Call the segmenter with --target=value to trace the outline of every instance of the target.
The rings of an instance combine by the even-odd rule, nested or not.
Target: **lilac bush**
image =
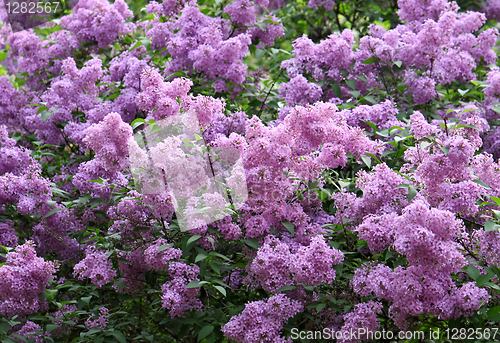
[[[448,334],[466,328],[469,341],[493,340],[500,319],[500,127],[500,73],[497,56],[499,1],[400,0],[396,1],[316,1],[296,2],[258,0],[133,2],[100,0],[82,0],[61,18],[20,32],[9,25],[4,2],[0,0],[0,291],[0,341],[5,342],[310,342],[293,334],[331,331],[338,342],[369,342],[368,331],[441,333],[438,341],[451,342]],[[364,335],[347,334],[363,328]],[[329,341],[326,337],[313,337],[318,342]]]

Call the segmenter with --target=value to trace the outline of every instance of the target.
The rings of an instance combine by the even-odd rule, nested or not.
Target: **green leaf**
[[[40,106],[38,110],[37,109],[37,114],[39,114],[44,111],[47,110],[49,110],[49,108],[45,106]]]
[[[499,225],[492,221],[486,221],[484,225],[484,230],[487,232],[491,231],[495,231],[499,229],[500,229],[500,225]]]
[[[479,269],[473,265],[469,265],[467,271],[467,272],[471,277],[474,281],[478,279],[480,275]]]
[[[482,275],[476,280],[476,284],[478,287],[482,287],[485,284],[491,279],[492,275],[486,274],[487,275]]]
[[[379,131],[378,130],[377,134],[384,137],[389,137],[389,130],[387,129],[383,129]]]
[[[362,156],[361,158],[362,160],[368,168],[371,168],[371,158],[367,156]]]
[[[482,186],[487,189],[492,189],[489,186],[482,181],[478,179],[473,180],[471,181],[474,182]]]
[[[361,121],[368,125],[369,126],[373,129],[373,133],[374,132],[378,131],[378,129],[377,125],[369,121],[361,120],[359,121]]]
[[[41,116],[42,122],[44,122],[55,113],[52,112],[47,110],[45,110],[41,112]]]
[[[282,292],[290,290],[296,289],[296,286],[290,285],[286,286],[284,286],[276,290],[275,293]]]
[[[372,96],[368,95],[367,95],[363,97],[365,98],[364,99],[369,102],[373,104],[377,104],[377,102]]]
[[[161,245],[158,249],[158,253],[168,249],[170,248],[170,245]]]
[[[432,145],[432,142],[429,142],[425,141],[427,142],[422,142],[421,145],[422,149],[425,149],[431,145]]]
[[[444,154],[447,155],[448,155],[450,148],[450,147],[439,146],[440,150],[443,151]]]
[[[491,321],[500,321],[500,306],[496,306],[488,310],[487,315],[488,320]]]
[[[186,245],[188,245],[188,246],[193,243],[200,239],[203,236],[198,235],[194,235],[190,237],[187,242]]]
[[[260,246],[257,239],[253,238],[249,239],[243,239],[242,242],[248,246],[257,250],[258,250]]]
[[[55,213],[62,212],[62,209],[57,208],[55,209],[54,209],[47,213],[44,217],[45,218],[49,217],[50,216]]]
[[[117,331],[110,332],[118,342],[122,343],[126,343],[126,339],[122,332],[118,331]]]
[[[46,328],[47,333],[49,333],[54,330],[58,328],[60,326],[53,324],[48,324],[47,323]]]
[[[500,279],[500,268],[499,268],[496,266],[490,266],[490,268]]]
[[[87,296],[89,297],[84,297],[80,298],[84,303],[89,304],[90,300],[91,300],[92,296]]]
[[[215,285],[214,288],[215,288],[221,293],[225,296],[227,295],[226,290],[221,286],[219,286]]]
[[[132,51],[140,46],[141,46],[144,44],[140,41],[139,41],[128,51]]]
[[[495,112],[500,114],[500,106],[497,106],[492,108],[490,109]]]
[[[209,282],[205,281],[193,281],[189,282],[186,286],[186,288],[198,288],[202,286],[203,284],[207,284]]]
[[[130,124],[132,127],[132,129],[134,129],[140,126],[141,125],[145,124],[145,120],[142,118],[138,118],[136,119]]]
[[[464,127],[470,128],[472,129],[479,130],[476,126],[468,124],[460,124],[455,127],[458,129]]]
[[[210,236],[206,236],[206,238],[211,244],[213,249],[215,250],[215,242],[214,238]]]
[[[368,82],[367,78],[363,75],[357,75],[357,78],[366,83],[368,83]]]
[[[108,219],[106,212],[105,212],[101,210],[96,210],[94,211],[93,211],[95,216],[98,218],[103,219]]]
[[[221,271],[220,270],[220,263],[214,260],[211,260],[209,263],[210,267],[218,274],[220,275]]]
[[[347,90],[347,92],[351,94],[354,98],[358,98],[359,97],[361,93],[359,91],[351,90]]]
[[[3,333],[7,333],[10,329],[10,325],[7,323],[0,323],[0,334]]]
[[[496,204],[500,206],[500,198],[498,197],[490,196],[491,200],[493,200]]]
[[[411,201],[417,194],[417,190],[412,186],[410,186],[408,190],[408,201]]]
[[[351,88],[353,90],[355,90],[356,86],[356,82],[353,80],[346,80],[345,82],[347,86]]]
[[[372,64],[377,62],[377,59],[373,56],[361,62],[363,64]]]
[[[321,312],[326,306],[326,304],[325,303],[321,303],[316,306],[316,310],[317,312]]]
[[[198,334],[198,341],[201,341],[210,334],[214,331],[214,326],[210,325],[203,327]]]
[[[500,287],[498,285],[491,282],[487,282],[482,285],[484,286],[488,286],[498,291],[500,291]]]
[[[8,52],[6,51],[1,51],[0,54],[0,62],[4,61],[8,55]]]
[[[210,252],[210,256],[216,256],[221,258],[227,261],[231,262],[231,258],[228,257],[219,253],[214,252]]]
[[[332,89],[334,93],[337,98],[342,98],[342,93],[340,87],[337,83],[332,83]]]
[[[290,233],[290,234],[294,235],[294,226],[291,222],[287,221],[283,221],[285,222],[282,222],[282,224]]]
[[[205,253],[202,252],[198,254],[195,259],[195,263],[196,263],[207,258],[208,255]]]
[[[230,288],[230,286],[218,279],[213,279],[212,278],[211,283],[216,283],[224,287],[229,288]]]

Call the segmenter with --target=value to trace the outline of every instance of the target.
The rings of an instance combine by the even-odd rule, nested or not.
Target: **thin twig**
[[[259,112],[258,114],[259,118],[263,110],[263,108],[268,97],[275,84],[280,77],[283,72],[283,68],[278,75],[278,76],[273,82],[268,92],[267,93],[265,98],[264,101],[263,101]]]

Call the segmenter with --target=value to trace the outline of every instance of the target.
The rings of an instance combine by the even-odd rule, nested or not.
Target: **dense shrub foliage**
[[[0,0],[0,287],[0,341],[5,342],[293,342],[327,341],[325,337],[295,337],[293,332],[335,330],[339,342],[366,342],[368,335],[349,335],[353,330],[434,332],[434,342],[499,341],[500,303],[500,69],[496,66],[500,1],[390,0],[316,0],[289,2],[283,0],[135,1],[82,0],[60,19],[28,30],[13,33]],[[178,135],[161,135],[164,122],[170,123]],[[226,196],[216,191],[222,185],[236,191]],[[206,171],[214,183],[199,181]],[[237,165],[229,174],[227,165]],[[176,131],[184,123],[189,129]]]

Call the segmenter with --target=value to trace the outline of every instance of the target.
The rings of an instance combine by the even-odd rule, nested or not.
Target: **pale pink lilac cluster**
[[[0,133],[3,138],[0,147],[0,206],[15,206],[19,213],[27,215],[34,213],[43,204],[51,199],[51,191],[49,179],[42,177],[40,164],[32,157],[27,149],[16,145],[14,140],[8,138],[7,131],[5,126],[0,126]]]
[[[193,310],[201,310],[203,304],[196,296],[199,291],[199,287],[193,288],[185,288],[191,281],[199,281],[198,275],[200,271],[198,265],[188,265],[182,262],[170,262],[168,269],[168,275],[171,279],[164,284],[161,289],[163,293],[161,297],[163,307],[169,311],[171,317],[185,317],[185,312]]]
[[[79,319],[79,314],[74,313],[78,311],[78,307],[74,304],[66,304],[61,307],[61,309],[49,314],[54,318],[54,325],[60,326],[49,333],[51,337],[57,337],[62,335],[70,330],[76,325],[75,321]],[[61,283],[65,282],[64,278],[63,280],[59,279],[58,281],[62,281]],[[69,322],[72,321],[73,323]]]
[[[397,119],[398,111],[396,104],[387,99],[383,103],[370,106],[371,105],[361,105],[347,110],[343,110],[342,112],[346,119],[348,124],[352,126],[359,126],[370,131],[374,130],[368,125],[363,123],[363,121],[367,121],[376,125],[380,129],[390,129],[394,127],[406,127],[405,123]]]
[[[355,305],[353,310],[344,316],[344,324],[340,330],[342,334],[339,342],[346,343],[353,343],[366,340],[368,335],[357,335],[359,333],[359,329],[362,328],[367,331],[374,332],[379,331],[380,328],[380,324],[376,315],[382,311],[382,304],[375,301],[370,301],[368,302]],[[352,335],[354,332],[356,335]]]
[[[0,119],[2,122],[2,132],[9,128],[19,125],[19,119],[17,115],[16,115],[21,107],[25,106],[27,100],[25,95],[20,90],[16,90],[14,86],[4,74],[0,78]]]
[[[292,339],[287,339],[280,335],[283,325],[292,317],[303,310],[303,306],[299,301],[293,300],[282,294],[277,294],[265,300],[251,302],[246,305],[242,313],[231,318],[229,322],[224,325],[221,330],[225,336],[238,342],[256,343],[265,342],[278,342],[283,343],[287,342],[291,343]]]
[[[12,225],[12,221],[7,221],[9,222],[3,223],[0,222],[0,245],[8,247],[13,247],[17,246],[18,241],[18,237],[14,228]]]
[[[496,0],[486,0],[486,14],[488,18],[488,19],[492,19],[497,20],[500,18],[500,1]]]
[[[116,272],[113,268],[112,264],[105,253],[94,246],[91,246],[86,249],[85,258],[75,265],[74,270],[74,275],[81,279],[89,278],[95,286],[99,288],[113,280],[116,276]]]
[[[275,39],[279,38],[285,35],[284,29],[281,20],[273,14],[266,15],[268,16],[263,16],[258,20],[257,24],[254,28],[250,30],[252,38],[252,41],[259,41],[256,45],[257,48],[264,48],[267,46],[273,46]],[[265,29],[261,28],[262,24],[265,24]]]
[[[467,82],[475,79],[474,69],[481,63],[488,64],[497,60],[493,48],[499,30],[492,28],[477,33],[487,18],[479,12],[458,13],[458,7],[455,2],[433,1],[418,5],[413,1],[400,1],[400,18],[408,22],[388,31],[372,24],[371,34],[360,39],[359,46],[353,51],[354,38],[352,32],[345,30],[340,34],[334,34],[317,44],[305,36],[297,39],[293,44],[293,58],[282,63],[282,68],[286,69],[291,81],[281,85],[280,96],[292,105],[297,98],[313,103],[318,100],[337,101],[332,87],[326,87],[334,83],[339,84],[343,100],[354,96],[349,92],[354,88],[362,93],[370,87],[384,87],[388,92],[392,92],[383,76],[382,67],[387,67],[404,80],[408,87],[406,92],[412,94],[415,104],[425,104],[436,96],[435,86],[449,84],[456,79]],[[316,90],[312,91],[316,85],[297,77],[306,75],[315,81],[327,80],[321,94]],[[403,71],[395,70],[394,61],[404,65]],[[352,63],[352,75],[343,76],[342,71],[349,71]],[[365,64],[370,58],[374,60]],[[363,78],[354,77],[361,74]]]
[[[335,5],[335,1],[333,0],[309,0],[308,5],[309,8],[315,9],[318,7],[322,7],[327,11],[331,11],[333,10]]]
[[[127,35],[135,30],[135,25],[132,23],[127,23],[126,20],[133,15],[126,2],[122,0],[118,0],[111,4],[107,1],[103,0],[84,0],[79,2],[74,8],[72,13],[62,18],[60,23],[61,27],[71,32],[80,43],[93,42],[97,43],[98,48],[102,48],[106,47],[121,35]]]
[[[352,285],[355,292],[362,296],[374,295],[378,298],[388,300],[391,304],[388,312],[397,326],[402,330],[408,329],[410,318],[424,314],[434,315],[441,320],[459,317],[465,313],[470,313],[476,310],[491,298],[487,290],[478,287],[472,283],[466,284],[458,288],[450,276],[434,269],[429,269],[423,266],[397,267],[393,270],[387,266],[381,264],[368,269],[358,269],[352,280]]]
[[[426,146],[418,145],[409,149],[405,152],[405,159],[409,162],[402,170],[412,170],[416,179],[424,188],[421,192],[431,205],[443,210],[448,210],[454,213],[462,213],[466,215],[474,215],[480,210],[473,200],[485,194],[485,188],[473,181],[475,178],[470,168],[474,154],[479,148],[482,142],[479,136],[481,129],[454,130],[452,135],[443,135],[442,130],[422,122],[422,118],[415,114],[411,118],[410,124],[417,135],[427,134],[436,131],[440,137],[439,141],[442,149],[432,145]],[[473,121],[480,123],[481,118],[471,117]]]
[[[46,203],[40,207],[39,212],[48,215],[51,211],[55,212],[33,227],[33,233],[32,240],[37,244],[37,252],[42,256],[53,253],[57,253],[59,259],[64,260],[74,260],[80,258],[81,254],[84,249],[74,236],[70,236],[85,229],[82,221],[74,212],[69,210],[61,204],[57,204],[52,207]]]
[[[495,172],[498,168],[489,155],[481,154],[473,156],[481,144],[480,133],[484,120],[474,114],[464,115],[463,123],[474,123],[478,129],[466,127],[445,132],[437,123],[428,123],[420,112],[415,112],[410,119],[410,131],[418,139],[435,136],[442,148],[431,144],[419,144],[407,150],[405,157],[409,163],[403,168],[413,179],[408,181],[383,164],[377,165],[372,173],[360,172],[357,185],[364,191],[361,199],[344,192],[337,193],[334,197],[338,211],[336,215],[337,223],[347,218],[362,218],[361,224],[352,228],[366,241],[371,251],[377,253],[389,248],[405,256],[410,266],[392,269],[383,264],[356,271],[352,284],[355,292],[363,296],[372,294],[391,303],[389,310],[395,324],[402,329],[408,327],[410,318],[423,314],[430,314],[445,319],[468,316],[489,300],[489,293],[472,283],[457,287],[451,277],[467,265],[462,247],[458,242],[467,242],[469,238],[462,221],[455,218],[457,213],[474,216],[479,210],[475,202],[486,193],[483,187],[471,181],[479,176],[494,188],[499,183]],[[489,233],[479,230],[475,238],[480,246],[480,254],[484,257],[491,256],[497,244],[496,233]],[[422,187],[411,203],[407,199],[408,189],[413,184]]]
[[[56,273],[57,267],[56,262],[46,261],[36,255],[34,242],[29,241],[24,244],[17,246],[15,250],[8,253],[6,263],[0,267],[0,313],[6,316],[23,315],[35,313],[47,307],[46,301],[40,300],[39,295],[44,293],[49,279]]]
[[[119,250],[117,254],[121,260],[118,262],[120,275],[121,277],[119,281],[123,282],[124,286],[120,287],[116,284],[113,286],[117,292],[126,293],[124,292],[135,293],[141,291],[144,287],[145,275],[149,268],[145,262],[143,250],[138,247],[127,254]]]
[[[169,243],[164,239],[159,238],[144,251],[144,259],[146,264],[153,270],[158,271],[165,270],[168,266],[170,261],[174,260],[178,260],[182,257],[182,252],[180,249],[168,247],[168,248],[161,251],[158,250],[164,246],[169,246]]]
[[[126,157],[128,153],[128,141],[132,136],[132,128],[122,121],[121,116],[117,113],[110,113],[98,124],[94,124],[86,130],[84,141],[88,147],[96,153],[95,158],[106,171],[118,171],[126,166]]]
[[[35,343],[44,343],[51,335],[46,333],[44,334],[41,326],[33,322],[28,320],[22,327],[21,329],[15,332],[18,335],[25,338],[25,340],[14,336],[14,340],[18,342],[26,342],[26,340],[34,340]]]
[[[193,83],[189,80],[184,78],[177,78],[170,82],[166,82],[156,69],[148,68],[142,71],[140,81],[140,91],[136,97],[136,102],[140,110],[148,111],[152,111],[152,119],[158,120],[178,114],[180,106],[176,99],[183,100],[187,99],[188,93]]]
[[[498,85],[500,80],[500,70],[498,67],[494,67],[487,73],[487,86],[484,90],[485,96],[483,106],[486,112],[486,118],[489,120],[499,119],[500,115],[493,110],[500,101],[500,89]],[[497,160],[500,156],[500,130],[495,127],[484,136],[484,151],[490,153]]]
[[[136,191],[132,191],[128,193],[128,197],[123,199],[117,204],[108,208],[107,215],[114,221],[109,228],[109,232],[113,234],[119,234],[121,240],[132,243],[142,239],[149,239],[151,236],[152,227],[150,221],[148,218],[152,213],[151,209],[146,204],[141,202],[141,195]],[[136,227],[141,227],[141,230],[137,230]]]
[[[95,314],[91,314],[87,320],[85,322],[85,327],[89,330],[93,328],[97,328],[102,330],[106,328],[108,321],[109,311],[106,307],[102,307],[100,308],[99,309],[99,313],[97,319]]]
[[[233,133],[227,138],[221,138],[215,143],[221,147],[235,147],[241,151],[245,167],[248,188],[250,192],[250,198],[248,204],[256,211],[272,212],[274,206],[286,208],[285,199],[290,196],[295,187],[289,178],[284,177],[283,171],[287,169],[295,175],[304,180],[315,180],[320,174],[320,170],[325,167],[334,168],[346,165],[346,155],[350,153],[356,156],[361,156],[368,152],[376,154],[382,151],[381,144],[375,141],[369,140],[362,130],[348,125],[344,117],[334,104],[319,103],[314,106],[297,106],[292,109],[285,119],[273,127],[266,127],[257,116],[247,121],[244,140],[240,139],[238,134]],[[272,224],[275,220],[271,220],[265,219]],[[325,152],[321,153],[321,144]]]
[[[149,24],[147,34],[152,40],[152,46],[165,55],[169,54],[172,58],[168,63],[165,72],[166,77],[180,70],[194,70],[213,82],[215,92],[223,92],[228,91],[228,83],[239,85],[244,83],[247,72],[247,68],[243,60],[253,39],[258,42],[258,48],[274,44],[274,39],[284,36],[284,31],[280,20],[272,15],[265,15],[257,19],[257,7],[249,0],[236,0],[226,5],[224,11],[232,19],[215,18],[205,15],[196,3],[192,2],[185,3],[180,15],[169,15],[178,12],[180,3],[169,5],[150,4],[147,8],[149,12],[167,16],[169,20],[165,22],[154,19]]]
[[[341,262],[345,256],[338,250],[330,247],[321,236],[314,236],[311,240],[309,246],[301,246],[294,242],[287,243],[280,240],[267,235],[264,245],[258,251],[256,256],[247,266],[248,276],[246,282],[256,286],[259,286],[269,292],[274,292],[282,287],[297,284],[315,285],[321,283],[332,283],[335,278],[335,271],[332,267]]]
[[[95,97],[99,95],[98,88],[94,85],[101,77],[103,73],[101,60],[97,58],[90,59],[80,70],[76,65],[75,61],[71,56],[62,61],[61,70],[63,75],[54,79],[50,87],[41,94],[40,100],[51,114],[47,119],[43,120],[36,107],[29,107],[23,112],[22,121],[26,129],[36,133],[38,138],[52,144],[59,144],[65,141],[65,136],[77,143],[81,143],[81,138],[82,132],[88,125],[73,120],[72,112],[77,110],[82,111],[87,111],[97,105],[98,101]],[[74,121],[63,130],[57,127],[57,125],[67,121]]]
[[[149,64],[150,58],[145,47],[142,45],[132,49],[128,50],[112,59],[109,66],[109,73],[103,76],[100,88],[100,91],[105,94],[116,92],[120,94],[113,100],[108,100],[94,108],[101,108],[95,111],[96,116],[88,114],[86,117],[89,122],[98,123],[104,115],[110,112],[116,112],[120,114],[124,122],[132,122],[139,109],[136,100],[137,95],[140,91],[141,81],[140,77],[143,70],[150,68]],[[123,84],[124,89],[120,89],[119,84]]]

